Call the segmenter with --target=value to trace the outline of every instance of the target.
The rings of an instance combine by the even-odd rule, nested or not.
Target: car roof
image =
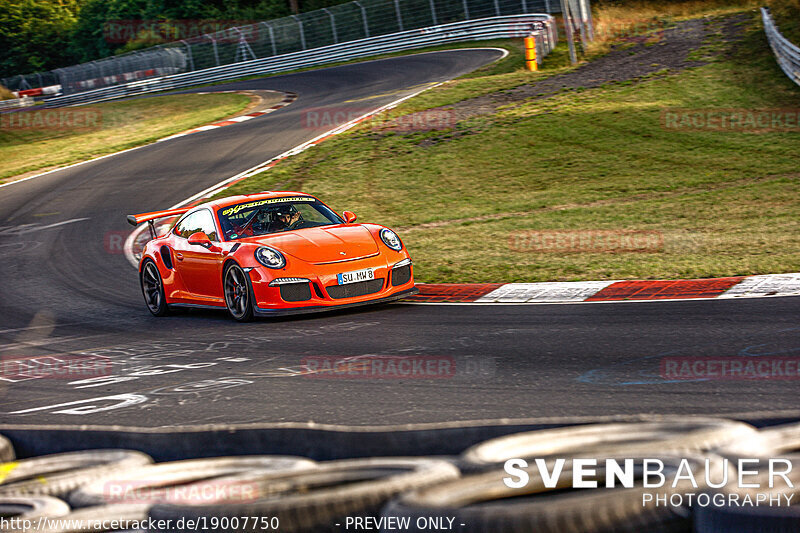
[[[302,196],[314,198],[311,194],[295,191],[265,191],[258,193],[232,196],[218,199],[208,202],[202,205],[217,209],[238,204],[243,202],[254,201],[273,198]]]

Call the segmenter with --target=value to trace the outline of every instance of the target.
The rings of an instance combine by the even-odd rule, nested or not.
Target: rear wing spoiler
[[[132,215],[127,215],[126,219],[130,225],[137,226],[144,222],[148,222],[152,238],[156,239],[156,234],[154,224],[154,220],[161,218],[181,215],[189,211],[191,207],[182,208]]]

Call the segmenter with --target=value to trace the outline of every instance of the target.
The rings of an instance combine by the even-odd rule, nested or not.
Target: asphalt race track
[[[320,134],[302,120],[309,110],[351,110],[356,113],[386,104],[432,83],[458,76],[500,57],[497,50],[473,50],[418,55],[224,85],[217,88],[293,91],[300,95],[292,105],[248,122],[158,143],[0,189],[0,362],[10,358],[103,356],[111,364],[96,379],[63,376],[59,379],[0,378],[0,422],[18,424],[120,424],[140,426],[291,421],[366,425],[541,416],[652,413],[731,413],[788,409],[796,406],[797,380],[715,381],[672,380],[663,371],[667,363],[696,357],[796,357],[800,351],[800,297],[670,302],[555,305],[417,305],[403,304],[243,324],[234,323],[224,312],[189,312],[162,319],[152,317],[144,307],[136,273],[123,256],[119,240],[130,231],[125,214],[167,208],[199,191]],[[398,355],[436,364],[436,372],[417,379],[372,379],[302,371],[321,357],[347,357],[354,362]]]

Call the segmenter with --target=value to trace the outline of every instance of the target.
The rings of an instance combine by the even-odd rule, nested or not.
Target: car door
[[[223,301],[222,282],[222,267],[223,257],[219,242],[219,233],[210,210],[205,208],[193,212],[180,221],[174,231],[175,237],[175,266],[188,291],[197,299],[197,303],[217,303]],[[197,232],[204,232],[212,242],[212,248],[208,249],[202,246],[188,244],[188,237]]]

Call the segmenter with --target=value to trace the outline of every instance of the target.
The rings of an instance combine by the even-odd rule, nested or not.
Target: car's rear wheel
[[[164,316],[168,314],[169,310],[165,296],[163,281],[156,265],[151,259],[145,261],[140,274],[140,283],[146,304],[150,312],[155,316]]]
[[[231,316],[236,320],[242,322],[246,322],[252,320],[254,315],[253,310],[252,292],[249,277],[239,265],[235,263],[230,263],[225,270],[223,285],[226,305]]]

